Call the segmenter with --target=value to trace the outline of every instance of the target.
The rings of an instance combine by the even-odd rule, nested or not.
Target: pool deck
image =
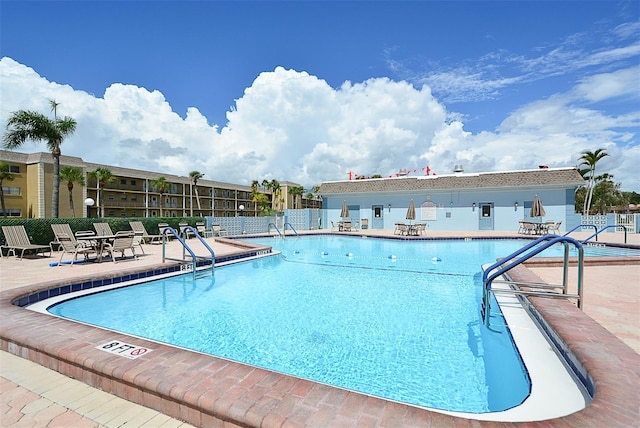
[[[434,426],[517,426],[522,424],[463,419],[359,394],[136,338],[22,309],[11,304],[15,298],[62,283],[72,284],[76,278],[93,278],[151,269],[162,264],[162,245],[144,245],[146,254],[134,260],[49,267],[58,256],[17,259],[13,257],[0,258],[0,426],[92,427],[143,426],[150,427],[323,426]],[[585,409],[558,419],[527,423],[526,426],[593,427],[639,426],[640,416],[640,261],[620,260],[618,265],[586,264],[584,272],[584,313],[567,300],[531,298],[533,305],[576,358],[595,386],[596,397]],[[517,268],[513,273],[520,279],[561,283],[562,268],[548,264]],[[153,349],[150,353],[134,360],[113,355],[95,348],[111,340],[118,340]],[[428,231],[428,238],[523,237],[512,232],[448,232]],[[243,249],[222,240],[208,238],[218,257],[242,253]],[[601,243],[623,243],[623,234],[605,233],[598,238]],[[177,241],[167,245],[167,255],[177,257],[182,251]],[[393,232],[366,230],[352,233],[389,237]],[[629,234],[627,243],[640,246],[640,235]],[[584,240],[589,234],[574,233],[572,237]]]

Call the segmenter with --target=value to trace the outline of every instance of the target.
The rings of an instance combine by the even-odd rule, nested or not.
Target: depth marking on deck
[[[98,346],[95,348],[107,352],[131,359],[135,359],[153,350],[147,348],[129,344],[119,341],[114,340]]]

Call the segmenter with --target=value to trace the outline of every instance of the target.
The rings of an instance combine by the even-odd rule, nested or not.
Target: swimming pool
[[[485,330],[479,318],[480,287],[479,266],[520,247],[519,242],[481,241],[420,241],[415,243],[345,237],[324,236],[312,238],[262,241],[283,252],[281,256],[241,263],[217,269],[214,277],[193,282],[191,276],[181,276],[73,300],[50,308],[52,313],[112,329],[331,384],[420,406],[476,413],[502,410],[519,404],[529,394],[529,377],[504,325],[498,332]],[[283,280],[283,270],[295,280]]]

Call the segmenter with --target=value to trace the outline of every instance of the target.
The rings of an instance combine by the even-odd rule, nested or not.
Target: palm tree
[[[5,200],[3,186],[3,182],[5,179],[9,181],[13,181],[15,177],[10,171],[10,166],[5,162],[0,161],[0,199],[2,211],[5,218],[8,217],[6,208],[5,204]]]
[[[159,206],[160,212],[160,217],[163,217],[163,206],[162,201],[163,195],[169,188],[170,184],[164,176],[150,181],[150,185],[160,194],[160,202]]]
[[[97,180],[97,199],[96,205],[99,211],[99,216],[104,218],[104,208],[102,203],[101,205],[101,199],[104,200],[103,195],[103,191],[107,183],[114,182],[115,178],[112,173],[111,170],[105,167],[99,167],[94,171],[89,174]]]
[[[54,159],[53,174],[52,211],[52,217],[57,219],[59,210],[59,191],[60,175],[59,177],[61,151],[60,147],[65,137],[72,134],[75,131],[77,124],[73,118],[67,117],[60,119],[57,118],[57,106],[60,104],[50,99],[50,104],[54,113],[54,119],[53,121],[42,114],[34,111],[21,110],[11,113],[7,123],[7,132],[4,136],[3,143],[3,147],[10,150],[15,149],[21,146],[28,140],[40,141],[43,140],[47,142],[47,145]]]
[[[587,192],[583,209],[583,215],[588,215],[591,207],[593,193],[597,178],[595,174],[597,162],[608,155],[604,149],[599,148],[593,152],[587,151],[582,152],[582,156],[578,159],[582,160],[579,166],[585,167],[579,171],[584,177],[587,176],[588,183],[587,184]]]
[[[279,198],[281,187],[280,183],[275,179],[272,179],[269,183],[269,187],[272,191],[272,205],[274,209],[278,210],[279,204]]]
[[[69,193],[69,201],[72,217],[76,218],[75,211],[73,200],[73,193],[72,193],[75,183],[85,186],[85,177],[83,171],[80,167],[65,166],[60,169],[60,176],[61,180],[67,182],[67,186]]]
[[[199,171],[193,170],[195,171],[191,171],[189,175],[192,181],[195,191],[198,210],[201,210],[201,206],[200,204],[198,192],[197,185],[198,180],[204,176],[204,173],[200,173]],[[190,214],[193,218],[193,210],[192,201],[190,201],[191,208],[191,212]]]
[[[301,186],[294,186],[289,189],[289,193],[293,196],[293,208],[296,209],[299,198],[297,197],[301,198],[304,193],[304,188]]]
[[[257,216],[258,207],[258,203],[259,187],[259,181],[257,180],[253,180],[251,186],[251,195],[252,201],[254,204],[255,209],[254,210],[254,215]]]

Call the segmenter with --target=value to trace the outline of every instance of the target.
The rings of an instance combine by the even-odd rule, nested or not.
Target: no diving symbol
[[[115,340],[111,341],[96,347],[101,350],[107,352],[131,359],[135,359],[153,350],[147,348],[141,347],[135,345],[129,344]]]
[[[131,355],[134,356],[139,356],[147,352],[147,349],[145,348],[137,348],[130,352]]]

